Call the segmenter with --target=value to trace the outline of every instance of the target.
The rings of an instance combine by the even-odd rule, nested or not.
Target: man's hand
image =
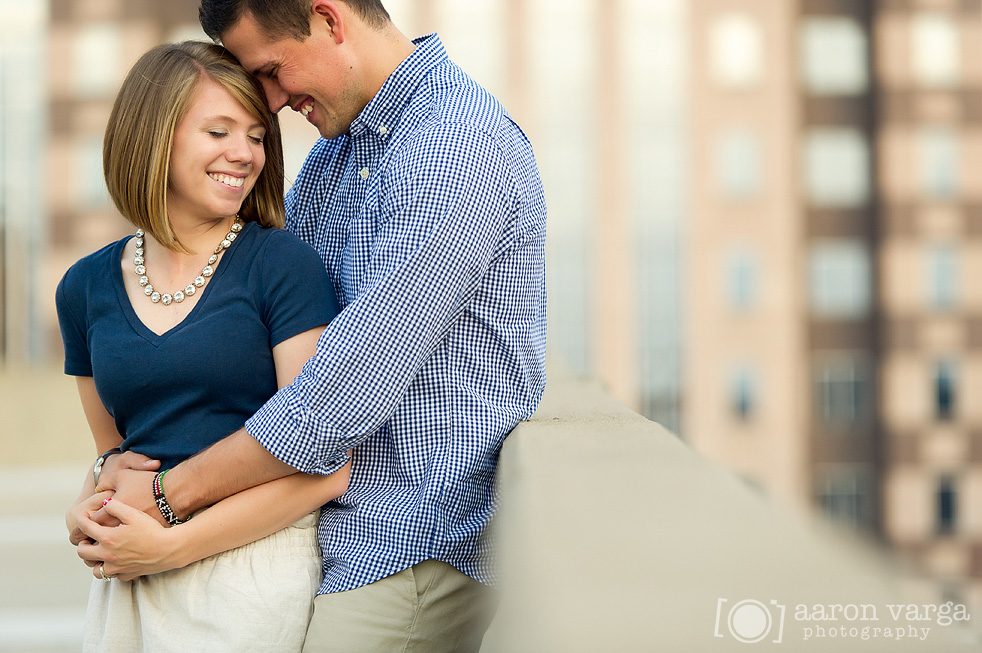
[[[167,525],[157,505],[153,495],[153,481],[157,471],[140,471],[130,468],[122,468],[108,473],[104,472],[100,478],[98,490],[114,490],[113,499],[143,512],[156,520],[163,526]],[[114,526],[118,524],[104,507],[91,516],[91,520],[100,526]],[[158,465],[159,461],[150,461]]]
[[[179,540],[172,536],[173,529],[164,527],[143,513],[114,499],[107,502],[102,510],[120,525],[115,527],[105,527],[83,514],[78,525],[87,538],[78,545],[78,556],[92,568],[94,577],[101,578],[100,570],[125,582],[141,576],[166,571],[181,565],[176,561],[180,550]]]
[[[100,477],[100,481],[96,489],[97,492],[107,489],[111,489],[112,485],[106,485],[107,479],[111,484],[114,473],[126,469],[138,471],[158,471],[160,467],[160,461],[148,458],[148,457],[128,450],[127,452],[116,454],[109,457],[104,463]]]

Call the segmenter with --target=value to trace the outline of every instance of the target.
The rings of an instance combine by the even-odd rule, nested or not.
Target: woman
[[[156,531],[151,568],[172,570],[137,578],[113,580],[103,564],[96,564],[85,629],[85,651],[300,650],[321,572],[316,510],[346,490],[348,468],[327,477],[295,474],[228,498],[188,520],[172,513],[166,500],[166,469],[213,443],[205,438],[234,432],[280,387],[289,384],[314,352],[317,338],[338,309],[334,292],[316,252],[280,227],[284,224],[282,151],[278,126],[256,82],[216,45],[188,42],[158,46],[144,55],[128,74],[116,99],[104,140],[104,169],[109,192],[121,213],[138,231],[82,259],[69,270],[57,288],[56,301],[66,353],[65,373],[75,376],[98,454],[121,447],[161,461],[163,471],[153,481],[159,509],[173,527],[165,528],[140,512],[139,528]],[[67,520],[69,529],[112,499],[110,493],[95,494],[94,465]]]

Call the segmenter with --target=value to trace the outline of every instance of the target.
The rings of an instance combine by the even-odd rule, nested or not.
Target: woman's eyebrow
[[[238,122],[237,120],[229,116],[223,115],[217,115],[213,116],[209,116],[204,119],[206,122],[210,121],[214,121],[230,123],[234,124]],[[264,128],[264,125],[260,122],[256,122],[249,126],[249,129],[256,128]]]

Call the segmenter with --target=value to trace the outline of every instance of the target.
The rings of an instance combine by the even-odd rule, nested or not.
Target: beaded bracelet
[[[169,525],[176,525],[188,521],[190,517],[183,520],[178,518],[169,504],[164,494],[162,484],[162,480],[164,476],[169,470],[163,470],[156,475],[153,481],[153,493],[156,504],[161,514]]]

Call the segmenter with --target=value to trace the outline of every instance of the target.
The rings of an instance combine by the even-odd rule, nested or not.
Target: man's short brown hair
[[[221,41],[221,35],[236,24],[245,12],[251,14],[262,31],[268,38],[281,38],[287,36],[299,41],[305,40],[310,34],[310,19],[312,0],[201,0],[199,11],[199,20],[203,29],[208,36],[217,42]],[[392,20],[380,0],[336,0],[349,7],[371,26],[381,29]]]

